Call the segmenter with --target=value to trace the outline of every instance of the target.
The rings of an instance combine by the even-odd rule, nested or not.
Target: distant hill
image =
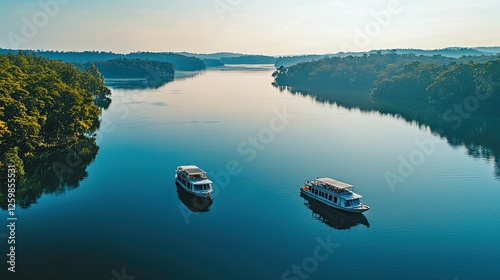
[[[155,52],[138,52],[134,53],[131,53],[124,56],[127,58],[145,59],[166,62],[173,64],[176,70],[183,71],[195,71],[204,70],[206,67],[205,63],[199,58],[185,56],[180,54],[175,53]]]
[[[97,61],[104,61],[119,58],[130,58],[151,60],[171,63],[176,70],[185,71],[195,71],[204,70],[206,67],[205,63],[200,59],[194,57],[190,57],[175,53],[166,53],[140,52],[125,54],[120,54],[109,52],[86,51],[84,52],[69,52],[32,50],[27,52],[50,59],[60,60],[72,63],[85,63]],[[17,53],[19,50],[0,49],[0,54],[13,53]]]
[[[477,48],[473,48],[479,51],[487,53],[500,54],[500,47],[475,47]]]
[[[276,68],[283,66],[286,67],[303,62],[309,62],[327,57],[336,57],[359,56],[366,54],[387,54],[391,53],[398,54],[410,54],[428,56],[440,56],[454,58],[469,57],[476,62],[485,62],[491,60],[491,56],[494,56],[500,54],[500,47],[477,47],[473,48],[453,47],[432,50],[414,49],[392,49],[374,50],[367,52],[343,52],[331,54],[317,55],[308,55],[288,56],[278,57],[275,64]]]
[[[303,62],[309,62],[327,57],[329,55],[301,55],[297,56],[290,56],[278,57],[276,60],[275,64],[276,68],[282,67],[280,66],[286,67]]]
[[[276,62],[276,58],[271,56],[257,55],[242,55],[244,56],[220,58],[222,59],[219,60],[225,64],[273,64]]]
[[[102,74],[105,78],[124,78],[147,79],[158,79],[173,78],[175,72],[172,64],[167,62],[163,62],[151,60],[134,59],[118,58],[109,60],[92,62]]]
[[[192,53],[182,52],[178,54],[199,58],[199,59],[203,59],[206,63],[207,59],[209,62],[206,67],[221,66],[227,64],[274,64],[276,61],[276,57],[271,56],[259,55],[252,55],[236,53],[226,52],[222,52],[210,54],[200,54]],[[214,62],[219,59],[220,64]]]
[[[179,52],[178,54],[190,57],[195,57],[201,59],[214,59],[219,60],[222,58],[233,57],[237,57],[245,55],[240,53],[225,52],[221,52],[209,54],[203,54],[184,52]]]
[[[224,66],[224,62],[223,64],[219,59],[203,59],[204,64],[205,62],[206,67],[219,67]]]
[[[123,55],[110,52],[87,51],[81,52],[74,52],[52,51],[29,50],[25,52],[34,54],[43,57],[54,60],[60,60],[65,62],[76,63],[86,63],[92,61],[96,61],[101,60],[103,61],[125,56]],[[14,54],[18,53],[18,50],[4,49],[0,49],[0,54],[14,53]]]
[[[384,54],[392,52],[399,54],[411,54],[429,56],[437,55],[441,55],[446,57],[450,57],[457,58],[464,56],[475,56],[488,55],[492,52],[483,52],[473,48],[467,48],[451,47],[453,48],[448,48],[432,50],[410,49],[399,49],[385,50],[381,50],[381,53]],[[377,51],[372,51],[368,54],[377,53]]]

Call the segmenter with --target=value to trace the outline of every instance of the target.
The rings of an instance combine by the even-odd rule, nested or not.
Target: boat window
[[[329,199],[331,202],[332,198],[332,195],[329,195],[328,197],[328,201]]]
[[[360,202],[359,199],[355,199],[353,200],[352,201],[352,205],[354,206],[358,206]]]
[[[334,197],[334,198],[333,202],[336,203],[337,203],[338,198],[335,196]]]
[[[351,201],[350,200],[346,200],[345,202],[345,206],[348,207],[352,206],[351,205]]]

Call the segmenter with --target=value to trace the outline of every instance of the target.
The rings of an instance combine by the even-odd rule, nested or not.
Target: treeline
[[[343,52],[332,54],[303,55],[287,56],[277,57],[275,67],[278,68],[282,66],[286,67],[303,62],[309,62],[327,57],[336,57],[359,56],[377,54],[397,54],[401,55],[412,54],[418,56],[441,56],[453,58],[458,58],[462,61],[486,62],[490,60],[492,56],[500,54],[500,47],[477,47],[473,48],[453,47],[448,48],[428,50],[418,49],[388,49],[374,50],[366,52]]]
[[[81,64],[90,63],[96,61],[103,61],[120,58],[151,60],[171,63],[177,71],[195,71],[204,70],[206,67],[205,63],[200,59],[194,57],[190,57],[174,53],[162,52],[140,52],[125,54],[120,54],[109,52],[88,51],[82,52],[76,52],[72,51],[68,52],[58,51],[46,51],[38,50],[29,52],[49,59],[60,60],[67,62]],[[16,53],[17,50],[0,49],[0,53],[4,54],[9,53]]]
[[[300,63],[305,62],[309,62],[327,57],[327,55],[297,55],[295,56],[285,56],[279,57],[276,59],[275,66],[276,68],[283,67],[287,67]]]
[[[369,91],[375,99],[383,100],[417,101],[431,105],[450,105],[456,103],[462,103],[467,96],[477,94],[488,97],[488,103],[481,107],[481,109],[493,108],[500,105],[499,94],[500,70],[499,66],[500,58],[492,56],[488,62],[473,62],[470,57],[464,57],[457,59],[439,55],[431,56],[418,56],[411,54],[399,55],[395,53],[382,54],[378,53],[369,55],[326,58],[311,62],[301,63],[288,67],[280,67],[273,74],[276,85],[289,86],[307,89],[322,88],[350,89],[354,88]],[[475,59],[482,60],[482,56]]]
[[[193,57],[189,57],[182,55],[174,53],[154,52],[137,52],[135,53],[131,53],[124,56],[126,58],[140,59],[151,60],[170,63],[174,66],[175,70],[182,71],[197,71],[206,69],[205,63],[200,59]]]
[[[260,55],[241,55],[243,56],[233,57],[224,57],[220,58],[220,61],[225,64],[273,64],[277,61],[275,57]]]
[[[27,53],[0,55],[0,170],[7,165],[14,164],[18,167],[18,172],[23,173],[23,160],[34,156],[39,150],[62,145],[87,137],[98,128],[101,111],[98,104],[107,107],[110,102],[109,96],[111,92],[104,84],[103,76],[93,64],[84,70],[79,70],[75,65],[58,61],[50,60]]]
[[[483,112],[498,113],[500,106],[500,56],[496,60],[483,63],[478,63],[472,62],[461,64],[455,62],[445,65],[439,65],[426,63],[416,62],[406,65],[398,69],[391,75],[377,80],[371,90],[371,95],[378,100],[410,100],[427,104],[434,106],[449,107],[455,104],[462,104],[467,108],[473,108],[475,111],[480,110]]]
[[[217,67],[222,66],[225,64],[274,64],[276,61],[276,57],[263,55],[253,55],[238,53],[222,52],[207,54],[203,54],[184,52],[178,53],[190,57],[195,57],[204,60],[207,67]]]
[[[92,62],[97,67],[104,77],[109,78],[134,78],[152,80],[161,80],[173,77],[175,72],[172,63],[149,60],[133,59],[118,58],[109,60]],[[84,65],[85,68],[90,66],[90,62]]]

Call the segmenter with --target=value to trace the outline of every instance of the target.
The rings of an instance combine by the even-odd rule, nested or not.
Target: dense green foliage
[[[286,56],[278,57],[274,66],[278,68],[282,66],[286,67],[303,62],[309,62],[327,57],[338,57],[357,56],[379,54],[396,54],[403,55],[412,54],[418,56],[440,56],[459,59],[457,61],[467,62],[471,61],[478,62],[486,62],[490,60],[492,55],[500,54],[500,47],[478,47],[474,48],[449,48],[429,50],[415,49],[396,49],[374,50],[367,52],[343,52],[334,54],[316,55],[304,55]]]
[[[61,60],[67,62],[84,64],[92,61],[107,60],[117,58],[123,55],[110,52],[86,51],[82,52],[70,51],[67,52],[63,51],[46,51],[38,50],[36,51],[27,51],[30,53],[53,60]],[[17,50],[0,49],[0,54],[17,53]]]
[[[33,157],[41,149],[62,145],[85,137],[98,128],[101,109],[96,103],[103,103],[109,105],[109,97],[110,91],[104,84],[103,77],[95,66],[91,65],[84,71],[77,69],[74,65],[58,61],[55,61],[25,53],[0,55],[0,150],[1,154],[0,167],[10,164],[16,163],[21,174],[23,168],[22,163],[27,158]]]
[[[305,62],[309,62],[321,59],[327,57],[327,55],[297,55],[295,56],[285,56],[279,57],[276,59],[275,66],[277,68],[284,66],[282,67],[287,67],[300,63]]]
[[[131,58],[140,59],[153,60],[163,62],[167,62],[173,64],[176,70],[181,71],[195,71],[204,70],[206,67],[204,62],[200,59],[193,57],[189,57],[174,53],[166,53],[140,52],[135,53],[126,54],[125,58]]]
[[[30,51],[31,53],[47,58],[61,60],[66,62],[83,64],[96,61],[104,61],[112,59],[121,58],[151,60],[170,63],[175,66],[175,70],[184,71],[195,71],[204,70],[206,67],[204,62],[200,59],[194,57],[190,57],[174,53],[169,53],[163,52],[159,53],[147,52],[139,52],[127,54],[120,54],[109,52],[85,51],[87,52],[71,52],[49,51]],[[0,53],[6,54],[7,53],[13,53],[18,52],[15,50],[0,49]]]
[[[416,56],[412,54],[399,55],[394,53],[383,54],[379,53],[370,55],[325,58],[317,61],[302,63],[285,68],[280,66],[274,74],[276,84],[281,85],[305,88],[357,88],[369,90],[376,100],[395,101],[407,101],[418,102],[434,106],[450,106],[456,103],[463,103],[468,96],[478,95],[489,99],[478,109],[482,111],[498,108],[500,103],[500,59],[491,55],[489,62],[481,62],[463,61],[469,57],[457,59],[440,56]]]
[[[378,100],[385,99],[413,100],[428,104],[434,107],[438,106],[447,108],[455,104],[459,104],[471,102],[488,101],[477,104],[478,107],[474,111],[486,112],[490,114],[497,114],[500,103],[500,57],[499,59],[483,63],[476,63],[472,62],[464,64],[451,63],[445,66],[430,64],[424,64],[416,62],[401,68],[392,76],[376,81],[375,86],[371,91],[372,96]],[[477,105],[471,104],[465,104],[474,107]]]
[[[403,56],[393,55],[365,55],[361,56],[349,56],[344,58],[336,57],[326,58],[315,61],[300,63],[286,68],[281,66],[273,75],[277,84],[282,85],[305,87],[316,86],[331,86],[340,88],[345,87],[360,87],[369,88],[377,78],[381,74],[388,68],[389,72],[391,68],[390,64],[397,65],[403,65],[409,62],[416,57],[412,55]]]
[[[175,72],[172,63],[149,60],[133,59],[118,58],[104,61],[97,61],[93,63],[105,78],[132,78],[160,80],[160,79],[171,78]]]

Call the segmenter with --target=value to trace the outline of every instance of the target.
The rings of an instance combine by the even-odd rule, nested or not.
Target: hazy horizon
[[[447,0],[437,3],[426,0],[418,2],[410,0],[381,0],[331,1],[323,0],[301,1],[250,1],[239,0],[185,1],[175,0],[166,2],[154,0],[120,2],[113,0],[104,3],[94,0],[83,2],[68,0],[21,0],[7,3],[0,13],[3,22],[0,28],[0,48],[11,49],[35,49],[66,51],[109,51],[119,53],[127,53],[141,51],[168,52],[187,52],[203,54],[226,52],[279,56],[286,55],[324,54],[346,51],[356,52],[383,49],[441,49],[449,47],[479,47],[500,46],[500,38],[492,36],[500,27],[497,17],[500,11],[500,2],[491,0],[471,2]]]
[[[207,53],[192,52],[182,51],[167,51],[169,50],[161,51],[149,51],[139,50],[128,52],[117,52],[110,50],[75,50],[39,49],[31,49],[13,49],[20,51],[43,51],[66,52],[109,52],[121,55],[125,55],[130,53],[141,52],[147,52],[170,53],[188,53],[198,55],[209,55],[223,53],[228,53],[246,55],[258,55],[274,57],[300,56],[317,55],[332,55],[340,52],[322,53],[304,53],[282,54],[274,54],[276,55],[261,53],[246,53],[234,51],[219,51]],[[417,49],[419,50],[429,51],[446,49],[451,48],[491,48],[500,48],[500,46],[473,46],[469,47],[457,46],[446,47],[437,49]],[[382,50],[405,49],[411,49],[409,48],[388,48],[386,49],[375,49],[364,51],[362,52],[368,52]],[[410,48],[412,49],[416,49],[418,48]],[[6,47],[2,49],[7,49]],[[0,49],[2,48],[0,45]]]

